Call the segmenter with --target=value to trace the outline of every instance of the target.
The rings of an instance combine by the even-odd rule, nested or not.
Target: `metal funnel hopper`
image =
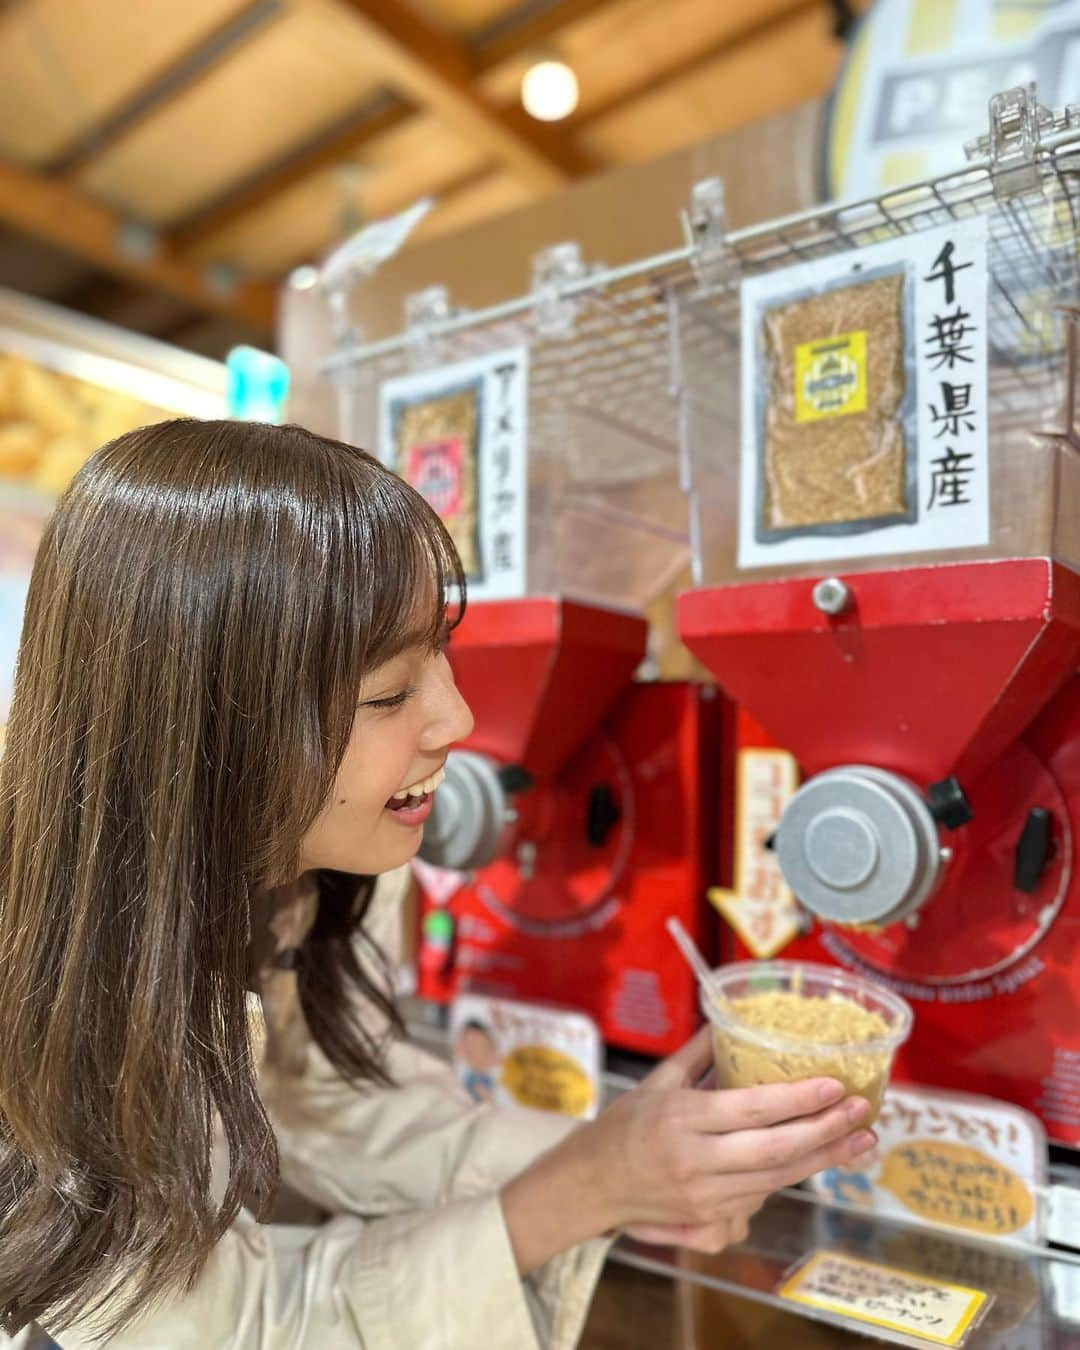
[[[515,600],[472,602],[454,633],[448,655],[459,688],[473,711],[477,726],[466,747],[508,765],[518,765],[537,781],[554,777],[623,691],[646,652],[647,623],[634,614],[555,597],[533,597]]]
[[[898,569],[837,577],[844,603],[837,614],[823,613],[814,602],[814,580],[788,580],[700,589],[680,596],[677,621],[683,642],[707,665],[726,692],[762,723],[772,737],[794,753],[809,776],[836,764],[872,764],[926,784],[954,774],[973,779],[1017,738],[1080,662],[1080,577],[1048,559],[1033,558]]]

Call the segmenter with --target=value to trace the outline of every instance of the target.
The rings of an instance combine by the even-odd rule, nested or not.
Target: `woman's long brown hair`
[[[150,1300],[192,1282],[242,1204],[262,1213],[277,1184],[277,1148],[256,1088],[245,993],[251,900],[259,889],[297,875],[302,837],[326,801],[348,740],[364,674],[414,642],[438,641],[449,586],[464,584],[452,542],[424,501],[368,454],[293,427],[178,420],[138,430],[105,446],[82,469],[46,528],[30,586],[0,784],[0,1312],[11,1329],[35,1318],[55,1332],[81,1318],[114,1332]],[[355,995],[384,998],[364,974],[353,944],[369,885],[328,875],[301,977],[301,996],[313,1036],[350,1080],[379,1075],[378,1052],[354,1017]],[[216,1114],[229,1147],[228,1187],[220,1204],[211,1195],[211,1143]]]

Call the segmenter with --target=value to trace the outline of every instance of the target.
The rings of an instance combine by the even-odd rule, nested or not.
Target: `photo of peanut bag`
[[[758,530],[760,538],[780,538],[803,532],[847,533],[915,518],[915,474],[902,413],[906,393],[904,271],[900,268],[771,306],[761,316],[761,344],[766,365]]]
[[[478,459],[482,412],[483,383],[479,380],[417,401],[399,401],[391,406],[396,472],[423,495],[444,522],[458,550],[467,578],[475,581],[484,574],[479,543],[478,508],[479,486]]]

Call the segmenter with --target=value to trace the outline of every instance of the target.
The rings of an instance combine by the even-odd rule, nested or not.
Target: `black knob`
[[[1043,808],[1034,808],[1029,813],[1016,847],[1014,862],[1014,885],[1016,889],[1029,894],[1035,890],[1050,855],[1052,835],[1052,818],[1050,812]]]
[[[612,829],[622,819],[612,790],[607,784],[597,784],[590,790],[587,817],[587,836],[589,844],[595,847],[602,847],[606,842]]]
[[[500,767],[497,771],[497,778],[506,793],[521,793],[529,790],[534,784],[533,778],[524,767],[514,764],[508,764]]]
[[[930,785],[927,790],[926,799],[929,810],[934,819],[945,828],[953,830],[968,823],[973,817],[973,811],[964,792],[956,778],[952,777]]]

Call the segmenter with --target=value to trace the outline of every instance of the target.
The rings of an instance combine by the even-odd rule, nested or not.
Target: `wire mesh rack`
[[[711,347],[720,336],[728,350],[737,351],[740,319],[738,283],[747,277],[922,232],[949,223],[983,216],[989,224],[989,339],[997,368],[1009,367],[1014,374],[1009,393],[1031,384],[1034,371],[1041,376],[1064,356],[1066,319],[1061,309],[1077,302],[1080,237],[1080,130],[1072,130],[1038,150],[1035,162],[1036,185],[1026,194],[998,197],[994,165],[986,160],[943,176],[854,203],[834,205],[728,236],[715,264],[727,274],[699,288],[703,328],[698,344],[692,338],[683,348]],[[671,278],[668,283],[685,287],[687,278]]]
[[[1033,147],[1026,190],[1002,193],[999,166],[988,156],[943,176],[852,203],[831,204],[749,229],[690,238],[686,246],[618,269],[595,269],[560,285],[555,296],[536,291],[482,311],[455,314],[375,343],[346,345],[323,364],[339,389],[344,435],[363,445],[376,443],[378,386],[389,378],[521,344],[529,349],[530,559],[530,589],[562,589],[614,602],[644,604],[695,559],[697,581],[735,579],[734,533],[739,451],[740,286],[747,278],[975,217],[987,219],[990,455],[994,481],[1009,479],[1009,491],[996,493],[993,553],[1047,551],[1063,486],[1056,458],[1016,469],[1016,445],[1034,433],[1062,432],[1068,357],[1069,306],[1080,306],[1080,128],[1072,124]],[[1017,506],[1017,490],[1030,509],[1023,529],[1001,527],[997,516]]]
[[[986,398],[990,484],[990,536],[988,544],[964,551],[967,557],[1054,555],[1071,562],[1080,561],[1080,471],[1062,436],[1068,430],[1064,404],[1071,379],[1068,337],[1080,291],[1080,131],[1071,128],[1037,149],[1024,190],[1004,193],[994,164],[987,159],[943,176],[856,203],[832,206],[728,237],[695,276],[669,277],[667,286],[676,303],[668,308],[679,326],[669,345],[677,355],[672,382],[679,393],[696,581],[723,583],[738,579],[738,517],[740,448],[743,438],[739,392],[741,282],[750,277],[908,237],[954,222],[980,218],[986,222],[988,364]],[[759,575],[811,573],[821,564],[754,569]],[[869,554],[843,566],[847,569],[881,565],[886,555]],[[929,561],[935,554],[912,554],[896,544],[905,561]]]
[[[600,602],[643,607],[685,573],[690,557],[688,518],[680,471],[677,405],[670,390],[669,322],[666,292],[647,273],[621,284],[607,278],[572,298],[555,328],[538,323],[534,299],[490,313],[469,315],[335,358],[330,365],[338,390],[343,435],[359,445],[375,445],[378,435],[379,387],[389,379],[518,346],[528,348],[528,589],[564,593]]]

